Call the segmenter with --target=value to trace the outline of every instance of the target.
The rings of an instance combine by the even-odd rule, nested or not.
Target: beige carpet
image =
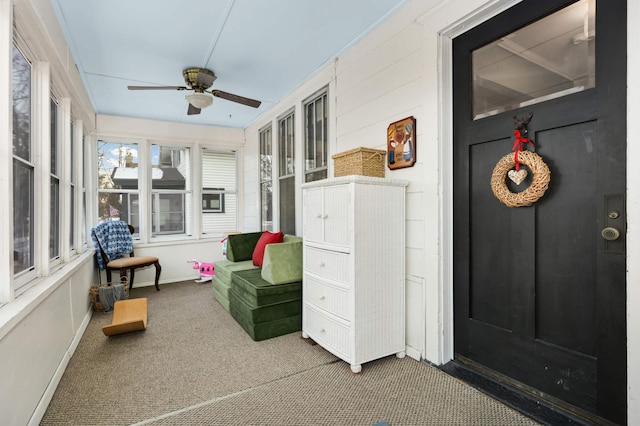
[[[106,338],[100,328],[111,321],[111,315],[95,313],[76,351],[42,420],[41,425],[124,425],[128,424],[227,425],[369,425],[384,421],[391,425],[531,425],[536,423],[469,386],[424,363],[408,358],[398,359],[393,356],[365,364],[361,375],[351,375],[348,365],[316,345],[312,345],[295,333],[255,343],[212,297],[210,283],[199,284],[192,281],[161,286],[160,293],[152,287],[133,289],[131,297],[148,297],[148,327],[146,331]]]

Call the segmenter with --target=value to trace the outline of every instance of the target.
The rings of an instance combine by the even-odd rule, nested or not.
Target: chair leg
[[[159,284],[159,280],[161,269],[159,262],[155,262],[156,273],[155,276],[155,286],[157,291],[160,291]]]
[[[106,274],[107,282],[111,282],[112,277],[112,273],[110,269],[106,269]]]
[[[135,268],[131,268],[130,271],[130,279],[129,288],[131,289],[133,287],[135,271]]]
[[[122,283],[122,278],[127,276],[126,270],[125,268],[121,268],[120,271],[120,280]],[[129,284],[129,291],[131,288],[131,281]]]

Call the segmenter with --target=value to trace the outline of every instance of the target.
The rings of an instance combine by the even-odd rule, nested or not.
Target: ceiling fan
[[[213,101],[213,96],[217,97],[252,107],[256,108],[260,106],[261,102],[256,100],[218,90],[208,90],[212,85],[216,78],[215,74],[209,70],[201,68],[188,68],[182,71],[186,86],[128,86],[128,90],[193,90],[193,92],[185,96],[189,104],[187,114],[190,115],[200,114],[201,110],[211,105]]]

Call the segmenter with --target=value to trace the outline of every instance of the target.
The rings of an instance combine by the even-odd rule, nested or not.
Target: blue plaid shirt
[[[117,221],[107,221],[99,224],[92,228],[91,236],[95,250],[99,269],[105,269],[106,267],[100,254],[100,245],[110,261],[121,258],[133,251],[133,244],[132,237],[127,224],[119,220]]]

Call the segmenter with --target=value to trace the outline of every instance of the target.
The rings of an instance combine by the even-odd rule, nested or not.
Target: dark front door
[[[624,424],[626,415],[625,236],[626,136],[625,132],[626,64],[626,2],[622,0],[544,1],[526,0],[454,40],[454,279],[455,351],[457,359],[584,416],[594,415]],[[547,191],[532,206],[508,207],[494,196],[490,182],[497,161],[513,152],[515,121],[530,117],[526,136],[533,142],[523,147],[540,155],[552,173]],[[533,177],[530,168],[528,179],[522,184],[508,183],[509,193],[527,190]]]

